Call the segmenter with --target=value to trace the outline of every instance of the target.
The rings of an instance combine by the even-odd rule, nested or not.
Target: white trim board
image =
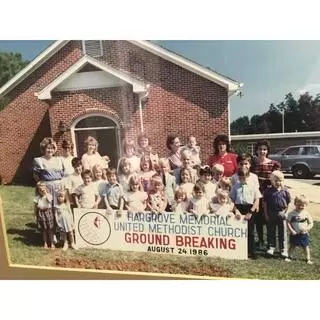
[[[127,40],[128,42],[171,62],[179,66],[203,77],[222,86],[228,90],[228,97],[238,93],[243,84],[237,81],[233,80],[183,57],[167,50],[149,41],[139,40],[140,41]],[[44,63],[52,56],[68,43],[71,40],[60,40],[54,42],[15,76],[0,88],[0,97],[3,96],[9,92],[26,78],[34,71]]]

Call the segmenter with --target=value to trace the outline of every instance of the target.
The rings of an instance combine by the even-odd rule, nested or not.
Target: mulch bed
[[[223,277],[231,277],[234,275],[230,270],[221,268],[216,266],[205,266],[173,264],[163,264],[153,265],[144,261],[140,261],[138,260],[133,262],[115,261],[102,261],[87,259],[76,259],[56,258],[55,265],[59,267],[104,270],[126,271],[135,272],[163,273],[170,274],[178,274],[202,276]]]

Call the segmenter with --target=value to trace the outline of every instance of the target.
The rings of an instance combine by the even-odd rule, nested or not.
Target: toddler
[[[197,216],[204,215],[208,214],[210,211],[209,201],[205,196],[205,187],[203,183],[202,182],[198,182],[194,185],[193,192],[193,198],[191,198],[188,206],[187,211]]]
[[[143,155],[140,160],[140,167],[141,171],[140,171],[139,175],[143,189],[146,193],[149,190],[152,176],[156,173],[154,169],[153,168],[153,164],[151,159],[149,156]]]
[[[204,166],[206,167],[200,168],[199,174],[200,176],[200,180],[204,186],[205,190],[204,193],[206,198],[207,198],[210,202],[215,195],[215,193],[217,186],[217,184],[213,182],[213,175],[211,170],[209,166]]]
[[[210,206],[210,212],[218,216],[230,217],[234,217],[235,215],[234,213],[235,209],[234,205],[231,201],[228,192],[224,190],[220,189],[216,191],[216,202],[211,201]],[[237,210],[236,218],[240,218],[241,216],[239,212]]]
[[[52,206],[53,198],[44,182],[39,181],[36,186],[36,195],[34,199],[34,210],[36,218],[37,226],[42,234],[43,240],[43,247],[46,248],[51,247],[51,250],[55,248],[53,241],[54,236],[55,222],[54,215],[52,210]]]
[[[189,200],[188,200],[186,191],[183,188],[179,187],[178,187],[175,192],[174,199],[172,206],[172,211],[178,214],[185,214],[187,210],[189,204]]]
[[[164,190],[164,186],[162,180],[162,178],[158,175],[156,175],[152,177],[151,182],[151,187],[148,194],[147,209],[154,213],[156,213],[160,214],[164,212],[167,206],[167,201],[166,196]]]
[[[191,182],[191,174],[189,169],[183,168],[180,171],[180,180],[181,182],[179,188],[182,188],[186,193],[187,198],[190,199],[192,196],[193,191],[194,183]]]
[[[308,199],[303,195],[299,195],[301,196],[296,196],[294,201],[295,209],[288,214],[287,220],[287,224],[290,234],[290,240],[289,255],[286,261],[290,262],[292,259],[292,254],[294,250],[297,246],[302,247],[305,253],[306,260],[307,264],[314,264],[311,260],[309,247],[310,243],[310,239],[309,232],[313,225],[313,220],[311,216],[305,209],[308,204]]]
[[[200,154],[200,148],[197,144],[196,138],[195,137],[191,135],[192,136],[189,136],[187,141],[187,145],[183,147],[182,148],[181,152],[184,152],[182,151],[186,150],[190,151],[191,155],[191,163],[193,167],[195,166],[199,166],[201,165]]]
[[[71,209],[67,200],[66,193],[64,190],[59,190],[57,194],[57,203],[54,208],[56,221],[59,229],[60,234],[60,238],[63,242],[63,249],[64,251],[68,249],[68,240],[72,249],[77,249],[74,242],[74,224],[73,217]]]
[[[105,201],[101,201],[107,182],[107,181],[103,179],[103,170],[101,165],[97,164],[95,165],[94,165],[92,169],[93,177],[94,178],[93,183],[97,189],[100,198],[100,202],[98,204],[98,209],[105,209],[104,202]]]

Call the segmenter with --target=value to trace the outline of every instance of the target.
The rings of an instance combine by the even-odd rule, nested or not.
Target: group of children
[[[284,177],[282,172],[278,170],[272,172],[270,178],[272,186],[260,194],[258,177],[254,173],[250,172],[251,158],[249,154],[238,155],[237,161],[238,167],[236,173],[229,178],[224,176],[224,167],[220,164],[214,164],[212,168],[208,166],[200,166],[199,147],[195,149],[196,139],[190,136],[187,146],[181,149],[181,167],[171,170],[168,158],[159,158],[146,153],[135,154],[133,146],[130,150],[126,150],[125,156],[119,160],[117,169],[104,168],[100,163],[91,163],[85,169],[80,158],[73,158],[71,162],[74,172],[61,181],[61,189],[54,195],[49,194],[42,182],[38,182],[35,203],[38,227],[43,231],[44,246],[54,248],[54,232],[58,229],[65,251],[68,247],[68,243],[75,249],[72,209],[77,207],[90,209],[94,208],[106,210],[106,214],[121,216],[123,210],[135,212],[149,211],[159,214],[167,212],[174,212],[178,214],[207,215],[211,214],[224,216],[230,219],[244,219],[248,221],[248,256],[255,259],[256,255],[254,235],[254,222],[253,215],[259,214],[259,209],[263,203],[263,210],[267,224],[268,255],[273,255],[276,247],[276,229],[278,233],[278,243],[281,254],[287,261],[291,261],[292,253],[296,246],[302,246],[305,250],[307,263],[311,264],[309,245],[310,241],[308,232],[313,226],[312,216],[304,210],[308,202],[304,196],[296,197],[294,201],[295,210],[288,214],[288,208],[291,201],[290,193],[283,187]],[[287,244],[287,228],[290,233],[290,248],[288,253]],[[90,154],[94,154],[94,150],[90,150]]]

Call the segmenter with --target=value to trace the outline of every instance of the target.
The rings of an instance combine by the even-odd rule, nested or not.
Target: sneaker
[[[275,248],[271,247],[265,252],[269,255],[272,255],[273,257],[274,253]]]
[[[285,259],[286,262],[291,262],[292,260],[292,258],[290,257],[288,257],[286,258]]]
[[[307,262],[306,263],[310,265],[314,264],[313,263],[311,260],[307,260]]]
[[[66,251],[68,248],[68,242],[66,241],[63,246],[63,249],[61,250]]]
[[[57,244],[58,243],[56,235],[54,235],[53,238],[53,244]]]
[[[283,250],[281,250],[280,254],[282,258],[287,258],[288,256],[288,255],[287,251]]]

